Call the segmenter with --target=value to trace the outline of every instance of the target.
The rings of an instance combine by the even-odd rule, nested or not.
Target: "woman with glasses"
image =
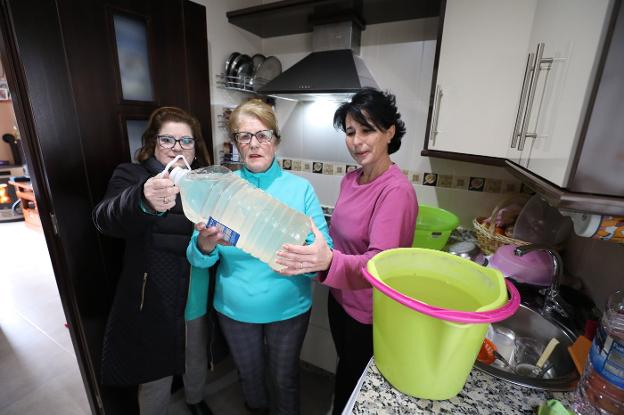
[[[209,155],[203,140],[199,122],[187,112],[175,107],[162,107],[152,113],[142,139],[142,146],[136,153],[137,163],[123,163],[115,169],[103,199],[93,210],[93,219],[100,233],[124,240],[125,249],[123,265],[106,328],[102,357],[102,380],[104,384],[121,386],[138,385],[138,401],[141,415],[166,414],[169,401],[173,375],[183,374],[186,403],[193,414],[211,414],[210,410],[202,399],[207,370],[206,344],[207,332],[205,317],[208,293],[208,271],[189,267],[185,252],[194,227],[184,216],[178,190],[167,174],[161,175],[166,165],[178,155],[183,155],[192,166],[197,168],[209,164]]]
[[[406,129],[397,109],[394,95],[373,89],[364,89],[353,96],[350,102],[344,103],[335,111],[334,126],[345,132],[346,145],[351,155],[360,167],[344,176],[331,221],[330,234],[333,239],[334,249],[323,240],[323,234],[313,228],[316,238],[315,242],[308,246],[285,245],[278,255],[277,262],[288,267],[282,271],[286,276],[300,272],[320,271],[319,280],[330,288],[328,303],[328,313],[331,331],[339,359],[334,390],[333,414],[340,414],[373,353],[372,324],[372,289],[360,271],[374,255],[386,249],[411,246],[418,209],[414,188],[401,171],[391,160],[390,155],[399,149]]]
[[[205,228],[205,224],[199,223],[196,228],[187,251],[190,264],[207,269],[218,262],[214,304],[225,337],[238,370],[247,409],[252,413],[264,414],[269,412],[282,415],[299,413],[299,356],[309,320],[311,304],[311,279],[316,275],[300,273],[291,277],[282,276],[266,264],[237,248],[220,243],[223,236],[216,227]],[[271,107],[257,98],[238,106],[230,116],[228,128],[245,165],[236,174],[289,206],[312,218],[325,240],[330,241],[327,228],[317,196],[307,180],[282,170],[274,157],[280,141],[276,117]],[[275,402],[270,402],[265,382],[265,368],[267,364],[276,390]],[[307,242],[312,243],[314,238],[310,232]]]

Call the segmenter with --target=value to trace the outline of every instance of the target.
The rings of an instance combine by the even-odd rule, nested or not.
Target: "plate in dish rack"
[[[282,71],[282,67],[281,62],[277,58],[273,56],[268,56],[260,65],[256,71],[254,76],[253,83],[253,87],[256,91],[265,85],[279,75]]]

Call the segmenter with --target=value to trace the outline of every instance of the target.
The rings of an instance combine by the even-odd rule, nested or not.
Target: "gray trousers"
[[[193,320],[186,321],[185,371],[183,378],[186,402],[192,404],[200,402],[203,398],[203,392],[207,375],[207,315]],[[139,385],[138,392],[140,415],[166,415],[170,399],[173,376],[170,376]]]
[[[310,317],[309,311],[287,320],[263,324],[246,323],[233,320],[223,315],[218,312],[219,321],[234,361],[238,370],[244,397],[248,406],[254,409],[269,409],[269,398],[265,384],[265,365],[267,360],[272,382],[276,390],[275,402],[274,406],[277,415],[296,415],[300,413],[299,379],[299,357]]]

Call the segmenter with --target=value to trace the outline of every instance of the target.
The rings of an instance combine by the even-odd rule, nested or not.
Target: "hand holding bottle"
[[[217,227],[211,227],[207,228],[203,222],[195,224],[195,228],[199,233],[197,240],[197,245],[199,250],[204,254],[208,254],[214,250],[217,244],[222,240],[224,235],[219,230]]]
[[[179,191],[179,189],[169,177],[169,173],[165,173],[163,174],[149,178],[145,183],[143,187],[143,195],[150,208],[158,212],[164,212],[172,208],[176,203],[176,196]]]
[[[279,252],[277,252],[277,264],[286,266],[279,271],[281,275],[295,275],[303,273],[321,271],[329,269],[333,256],[333,252],[327,243],[322,234],[310,218],[311,229],[315,238],[314,242],[310,245],[303,246],[290,244],[284,244]]]

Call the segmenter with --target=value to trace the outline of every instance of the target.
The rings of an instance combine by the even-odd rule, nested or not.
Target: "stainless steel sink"
[[[537,312],[521,304],[517,312],[511,317],[506,320],[493,324],[494,330],[502,328],[501,333],[510,330],[514,332],[516,336],[525,337],[531,337],[546,345],[553,337],[560,341],[544,367],[547,369],[541,378],[522,376],[515,373],[513,369],[497,362],[487,365],[477,361],[475,366],[482,371],[499,379],[515,384],[550,391],[570,391],[574,389],[579,378],[578,373],[567,349],[575,340],[574,334],[561,325],[547,319]]]

